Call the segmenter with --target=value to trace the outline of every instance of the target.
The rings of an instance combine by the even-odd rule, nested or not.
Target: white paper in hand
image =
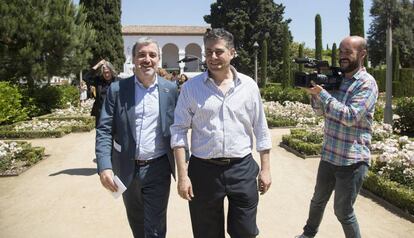
[[[113,197],[116,199],[126,190],[126,187],[125,186],[119,178],[119,177],[115,175],[113,179],[115,184],[117,185],[118,189],[116,192],[112,192]]]

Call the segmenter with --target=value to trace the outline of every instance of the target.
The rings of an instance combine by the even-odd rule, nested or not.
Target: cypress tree
[[[331,65],[332,67],[336,67],[337,65],[337,48],[336,43],[333,43],[332,49],[331,60]]]
[[[290,42],[288,37],[289,35],[288,29],[287,25],[284,25],[283,30],[283,49],[283,55],[282,74],[282,87],[285,88],[291,86],[291,79],[290,60]]]
[[[364,12],[363,0],[350,0],[350,13],[349,18],[350,36],[354,35],[364,37]]]
[[[266,36],[263,40],[262,44],[261,55],[261,70],[259,86],[261,87],[265,87],[267,83],[267,70],[268,52],[268,48],[267,39]]]
[[[304,57],[303,50],[303,44],[299,44],[298,52],[298,56],[299,58],[303,58]],[[304,71],[304,65],[302,64],[298,64],[298,69],[301,73],[302,72]]]
[[[122,33],[121,18],[121,0],[108,0],[104,1],[98,0],[80,0],[80,3],[85,7],[87,14],[87,22],[91,24],[96,33],[96,41],[92,48],[92,52],[93,56],[89,63],[91,67],[102,59],[109,60],[116,68],[118,70],[122,69],[125,61]]]
[[[399,82],[399,73],[400,63],[399,56],[400,58],[399,50],[398,46],[394,46],[393,48],[392,55],[392,61],[393,75],[392,80],[397,82],[398,80]]]
[[[315,18],[315,58],[319,60],[322,60],[322,31],[321,18],[319,14],[317,14]]]

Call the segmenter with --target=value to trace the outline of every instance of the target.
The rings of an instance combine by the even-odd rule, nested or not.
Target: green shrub
[[[269,127],[285,127],[296,126],[297,124],[297,122],[293,120],[285,118],[279,117],[267,117],[267,122]]]
[[[402,133],[407,134],[414,134],[414,97],[404,97],[406,98],[401,98],[397,100],[396,105],[395,111],[394,111],[400,118],[395,120],[394,123],[394,127],[400,130],[401,130]]]
[[[10,124],[27,119],[27,113],[25,109],[21,105],[22,96],[19,91],[17,87],[11,85],[7,82],[0,82],[0,125],[5,124]]]
[[[19,141],[15,142],[22,148],[22,151],[15,156],[14,157],[8,156],[3,157],[0,161],[0,173],[3,174],[7,171],[8,171],[12,170],[13,162],[19,162],[23,164],[22,167],[28,167],[34,164],[43,159],[44,153],[44,148],[42,147],[32,147],[30,143],[26,142]]]
[[[269,86],[263,89],[262,88],[261,94],[262,92],[262,97],[267,101],[277,101],[281,103],[285,102],[286,101],[297,101],[302,103],[309,104],[310,102],[308,94],[303,90],[296,88],[287,88],[283,89],[281,86],[277,85],[269,85]]]
[[[307,156],[314,155],[318,155],[321,153],[322,145],[321,143],[317,143],[307,142],[301,139],[297,138],[296,139],[294,135],[286,135],[282,136],[282,143],[297,151],[302,154]]]
[[[60,96],[58,106],[58,108],[68,108],[70,103],[73,106],[79,106],[80,100],[79,102],[80,95],[79,90],[76,86],[68,85],[60,85],[62,86],[57,86],[58,91],[60,91]]]
[[[55,86],[47,85],[45,86],[36,88],[33,90],[26,87],[21,87],[21,92],[23,96],[23,100],[22,103],[28,112],[29,117],[35,117],[51,113],[52,109],[61,108],[65,108],[69,107],[69,103],[75,106],[79,106],[79,92],[76,86],[66,85]]]
[[[384,116],[384,108],[380,106],[377,104],[375,108],[374,116],[374,120],[378,122],[383,122]]]
[[[376,175],[373,171],[368,171],[366,178],[364,182],[363,187],[392,204],[401,209],[407,212],[412,215],[414,215],[414,191],[408,188],[397,183],[380,177]]]

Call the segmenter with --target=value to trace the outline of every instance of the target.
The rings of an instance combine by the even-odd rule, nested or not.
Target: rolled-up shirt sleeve
[[[184,85],[181,90],[181,92],[178,98],[177,105],[175,109],[174,116],[174,124],[170,126],[171,138],[171,148],[184,147],[188,150],[188,145],[187,134],[190,127],[193,114],[190,110],[190,106],[189,93],[185,84]]]
[[[253,125],[253,132],[256,138],[256,149],[258,152],[266,150],[271,150],[272,146],[271,138],[266,118],[264,109],[259,90],[258,89],[257,96],[255,99],[255,118],[254,116],[252,127]]]

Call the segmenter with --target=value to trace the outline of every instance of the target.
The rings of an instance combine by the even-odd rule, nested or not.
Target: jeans
[[[310,209],[307,222],[304,228],[304,235],[311,237],[315,237],[322,219],[326,205],[334,189],[335,190],[334,201],[334,211],[337,218],[340,222],[343,228],[346,238],[359,238],[361,237],[358,223],[353,208],[355,201],[363,182],[365,176],[368,170],[368,165],[362,162],[349,166],[336,166],[322,160],[319,165],[317,179],[314,194],[310,204]]]

